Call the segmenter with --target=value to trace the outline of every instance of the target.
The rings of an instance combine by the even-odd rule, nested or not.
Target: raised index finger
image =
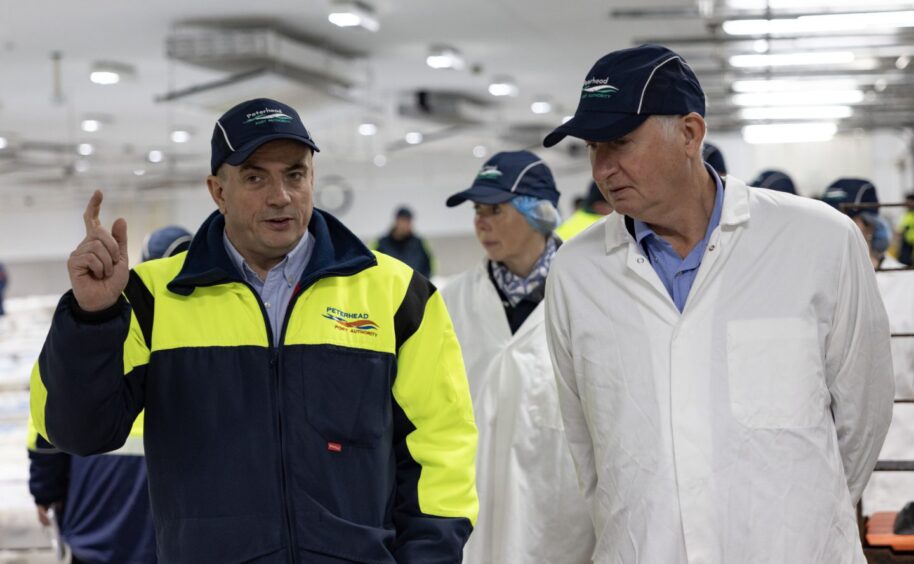
[[[85,211],[83,215],[87,235],[90,235],[94,229],[101,225],[99,218],[100,207],[103,197],[101,190],[95,190],[88,203]]]

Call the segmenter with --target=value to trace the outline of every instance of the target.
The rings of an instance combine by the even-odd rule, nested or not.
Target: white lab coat
[[[820,202],[747,186],[728,176],[719,228],[714,229],[684,310],[681,315],[642,250],[628,232],[621,214],[612,214],[562,246],[551,269],[546,294],[547,334],[557,374],[562,413],[570,446],[596,524],[596,563],[863,563],[854,508],[875,463],[890,420],[893,385],[887,321],[863,238],[851,220]]]
[[[887,311],[891,333],[914,333],[914,271],[882,272],[876,274],[877,282]],[[914,472],[876,472],[872,476],[863,494],[863,509],[866,514],[882,511],[899,511],[908,501],[914,501]],[[893,412],[893,419],[879,458],[883,460],[914,460],[914,404],[895,404]],[[891,346],[895,377],[896,399],[914,399],[914,338],[893,338]],[[903,268],[903,264],[888,256],[882,263],[882,268]]]
[[[567,443],[564,437],[554,376],[546,344],[543,304],[538,305],[513,336],[501,300],[483,262],[457,278],[442,290],[463,353],[479,435],[477,459],[477,488],[481,507],[476,527],[464,549],[465,564],[589,563],[594,545],[593,527],[588,508],[580,492]]]

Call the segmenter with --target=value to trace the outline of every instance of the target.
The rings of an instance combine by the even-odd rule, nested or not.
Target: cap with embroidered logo
[[[822,197],[823,201],[852,217],[864,213],[878,213],[878,210],[853,206],[861,204],[878,204],[879,202],[875,187],[869,180],[856,178],[840,178],[829,185]]]
[[[483,204],[494,204],[506,202],[518,195],[526,195],[550,201],[553,205],[557,205],[559,194],[551,170],[538,156],[529,151],[519,151],[500,152],[492,156],[479,171],[471,187],[449,197],[446,202],[447,207],[454,207],[468,200]]]
[[[705,95],[694,72],[680,55],[661,45],[648,44],[612,52],[598,60],[585,77],[578,106],[573,117],[547,135],[542,143],[549,148],[568,135],[589,141],[609,141],[623,136],[639,127],[650,115],[682,115],[695,112],[705,116]]]
[[[255,151],[263,144],[278,139],[290,139],[298,141],[309,147],[316,153],[319,149],[296,111],[286,104],[267,98],[258,98],[241,103],[228,110],[216,121],[211,142],[211,172],[215,175],[221,165],[226,163],[235,166],[242,164]]]

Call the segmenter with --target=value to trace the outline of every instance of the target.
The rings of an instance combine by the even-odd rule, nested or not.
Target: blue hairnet
[[[511,205],[522,214],[529,224],[537,231],[545,235],[549,235],[558,225],[560,221],[560,216],[557,209],[550,201],[526,195],[519,195],[510,200]]]
[[[873,228],[873,233],[870,242],[871,249],[878,255],[884,254],[887,250],[891,243],[892,231],[891,227],[886,219],[879,215],[864,211],[861,215],[866,223]]]

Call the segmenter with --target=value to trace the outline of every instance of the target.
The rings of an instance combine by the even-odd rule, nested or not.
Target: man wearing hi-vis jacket
[[[38,431],[60,449],[83,455],[116,449],[124,442],[135,416],[145,407],[145,447],[159,558],[165,562],[341,563],[346,562],[458,562],[477,513],[474,473],[476,431],[461,355],[447,312],[434,286],[400,262],[370,251],[334,217],[313,207],[313,153],[319,149],[293,109],[274,100],[256,98],[229,109],[215,124],[208,189],[218,208],[200,227],[187,253],[127,268],[126,222],[118,219],[109,233],[98,220],[102,193],[94,193],[85,212],[86,236],[68,260],[72,289],[60,301],[32,383],[32,414]]]

